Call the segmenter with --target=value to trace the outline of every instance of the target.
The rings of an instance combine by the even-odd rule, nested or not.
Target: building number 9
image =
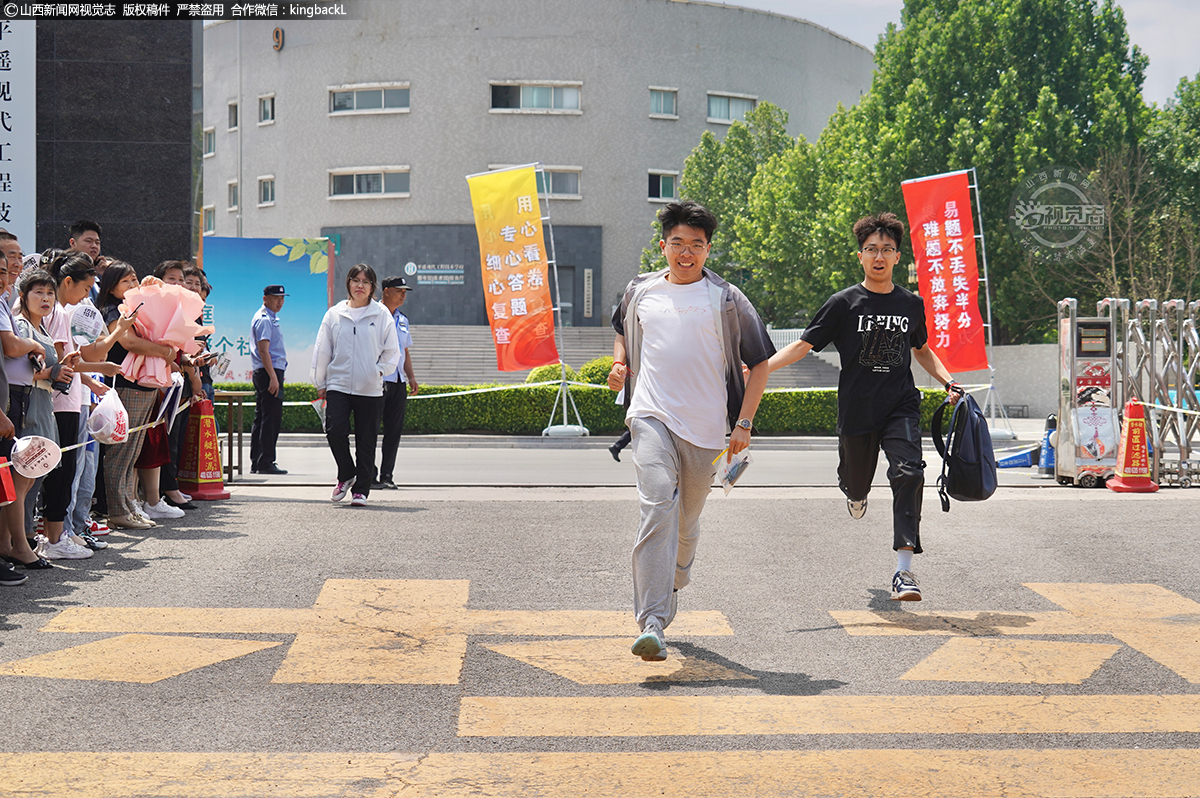
[[[282,28],[277,27],[273,30],[272,37],[274,43],[273,48],[276,52],[282,50],[284,43],[284,32]]]

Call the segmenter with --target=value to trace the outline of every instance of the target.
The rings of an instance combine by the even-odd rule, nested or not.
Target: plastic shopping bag
[[[87,423],[87,432],[100,443],[108,445],[124,443],[128,439],[129,421],[128,414],[117,394],[117,390],[110,389],[92,412]]]
[[[718,472],[718,478],[727,496],[748,467],[753,461],[749,449],[744,449],[726,462],[722,452],[721,461],[721,466]]]

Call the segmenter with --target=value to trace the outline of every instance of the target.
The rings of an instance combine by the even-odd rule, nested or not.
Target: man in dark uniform
[[[276,445],[282,418],[284,374],[287,364],[286,353],[277,315],[284,303],[286,294],[283,285],[269,285],[264,288],[263,304],[252,320],[251,341],[254,345],[250,352],[253,370],[253,383],[256,394],[256,404],[251,436],[251,461],[252,473],[267,474],[286,474],[287,472],[276,465]]]

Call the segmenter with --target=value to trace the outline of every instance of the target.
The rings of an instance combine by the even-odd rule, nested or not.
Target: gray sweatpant
[[[628,421],[632,436],[631,446],[637,477],[641,516],[633,555],[634,611],[640,629],[644,629],[650,617],[657,617],[662,624],[668,617],[672,591],[688,585],[699,537],[699,519],[717,469],[713,462],[720,451],[697,447],[678,437],[659,420],[652,418],[633,418]]]

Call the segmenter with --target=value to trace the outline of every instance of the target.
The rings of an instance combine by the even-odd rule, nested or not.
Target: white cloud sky
[[[1196,43],[1200,28],[1200,0],[1122,0],[1119,4],[1124,11],[1131,41],[1142,49],[1151,60],[1142,92],[1148,101],[1162,105],[1173,94],[1181,77],[1195,78],[1200,71],[1200,46]],[[903,0],[727,0],[728,4],[761,9],[804,19],[823,26],[872,49],[888,22],[899,23]]]

